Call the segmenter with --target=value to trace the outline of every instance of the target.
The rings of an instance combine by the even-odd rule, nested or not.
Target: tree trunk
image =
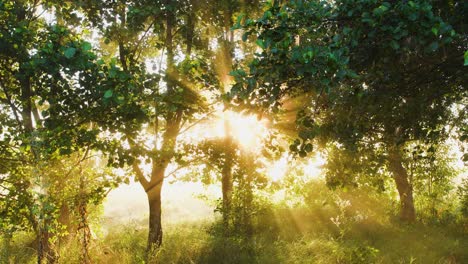
[[[149,228],[147,248],[147,260],[149,261],[153,252],[155,252],[162,245],[163,234],[161,218],[162,213],[161,204],[161,192],[164,180],[165,170],[172,157],[176,141],[176,138],[179,132],[182,115],[182,110],[176,105],[177,111],[170,111],[165,115],[166,123],[166,130],[163,136],[163,141],[161,150],[163,154],[162,157],[152,159],[153,165],[151,179],[149,182],[142,176],[138,177],[147,194],[149,206]],[[175,92],[175,80],[177,80],[177,71],[175,65],[174,54],[173,33],[175,18],[174,6],[175,2],[171,0],[165,0],[166,10],[165,16],[166,23],[166,27],[165,31],[166,35],[165,43],[166,53],[166,60],[167,66],[165,74],[166,79],[167,93],[168,96],[173,96]],[[157,130],[155,135],[157,137]],[[142,175],[141,171],[139,174]]]
[[[60,245],[68,243],[75,233],[76,229],[76,228],[73,224],[71,218],[71,213],[69,205],[65,202],[64,201],[60,207],[58,221],[58,223],[63,226],[66,230],[66,234],[62,236],[60,236],[59,241]]]
[[[413,197],[413,191],[412,186],[409,181],[407,170],[403,167],[402,162],[402,158],[400,153],[398,149],[391,149],[389,155],[389,169],[393,175],[399,195],[400,199],[400,217],[402,221],[407,222],[413,222],[416,220],[414,204]]]
[[[233,185],[232,177],[231,162],[226,161],[226,162],[222,170],[222,185],[223,207],[223,220],[226,226],[227,225],[228,225],[231,208],[232,199]]]
[[[79,219],[78,227],[80,243],[81,244],[80,261],[81,264],[88,264],[92,262],[89,253],[89,247],[91,240],[91,232],[88,221],[88,199],[86,191],[86,186],[85,177],[83,174],[81,167],[80,168],[80,189],[78,205]]]
[[[87,264],[91,263],[91,259],[89,255],[89,247],[91,240],[91,231],[89,227],[88,220],[87,203],[84,199],[79,203],[78,208],[80,217],[78,231],[79,229],[80,235],[79,233],[81,247],[80,258],[80,263],[83,264]]]
[[[224,121],[225,138],[224,143],[224,152],[226,159],[222,171],[222,183],[223,205],[223,222],[226,230],[229,231],[229,220],[231,217],[232,200],[233,186],[233,178],[232,174],[233,160],[235,157],[234,150],[233,137],[231,132],[232,128],[231,120],[225,116]],[[231,80],[230,72],[232,71],[234,43],[233,38],[229,38],[233,32],[231,29],[232,25],[232,13],[229,7],[224,14],[224,38],[221,44],[221,50],[220,61],[225,64],[218,68],[218,73],[221,77],[223,93],[228,93]],[[225,104],[225,108],[229,107]]]
[[[245,165],[246,166],[245,171],[245,185],[243,190],[245,197],[244,209],[245,211],[244,215],[245,219],[244,218],[245,233],[249,239],[253,234],[252,216],[253,214],[253,175],[255,168],[254,160],[254,156],[249,152],[245,152],[241,155],[244,155],[246,160]]]
[[[45,201],[35,201],[40,203],[39,215],[37,215],[37,223],[38,221],[36,232],[37,230],[37,256],[38,264],[46,263],[50,264],[53,263],[57,263],[59,256],[56,250],[56,245],[52,242],[57,238],[55,232],[53,231],[55,226],[54,220],[58,220],[55,217],[53,211],[46,205],[51,201],[48,199]],[[51,197],[49,193],[46,193],[47,197]],[[46,184],[42,181],[41,185],[43,186]]]
[[[144,189],[147,195],[149,208],[149,228],[147,246],[146,254],[147,262],[151,262],[150,261],[154,252],[158,250],[162,243],[163,233],[161,219],[162,214],[161,203],[161,192],[164,179],[164,173],[170,159],[165,160],[153,159],[153,165],[150,182],[146,179],[138,164],[134,163],[133,166],[135,172],[140,183]],[[162,145],[166,146],[168,145],[164,144]],[[164,142],[167,143],[166,139]]]
[[[223,205],[222,203],[223,222],[226,228],[228,228],[231,209],[232,197],[233,188],[232,169],[233,150],[232,141],[232,137],[230,133],[230,129],[231,129],[230,125],[229,120],[225,119],[224,123],[225,135],[225,141],[224,139],[225,147],[225,151],[226,159],[224,165],[222,169],[222,189]]]
[[[58,257],[55,251],[51,242],[52,235],[49,231],[45,230],[48,228],[40,228],[38,236],[39,236],[38,241],[38,264],[42,264],[45,263],[50,264],[57,263]]]
[[[161,205],[161,193],[163,181],[161,182],[149,190],[148,189],[147,194],[149,205],[149,229],[147,249],[148,254],[150,254],[160,247],[162,243],[163,233],[161,219],[161,212],[162,214]]]

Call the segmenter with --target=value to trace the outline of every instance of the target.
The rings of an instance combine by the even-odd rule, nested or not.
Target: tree
[[[247,21],[244,26],[248,31],[245,36],[254,35],[261,52],[250,62],[248,72],[240,69],[232,73],[238,79],[231,96],[248,107],[260,107],[277,110],[290,98],[306,95],[302,111],[298,112],[296,121],[299,139],[291,145],[291,149],[303,156],[312,150],[311,140],[316,139],[320,142],[334,142],[360,156],[369,151],[382,153],[385,160],[380,166],[391,172],[400,196],[402,221],[415,221],[413,189],[408,179],[407,163],[403,153],[404,147],[411,142],[430,143],[442,142],[448,135],[446,125],[454,124],[467,115],[452,112],[452,107],[466,99],[466,72],[463,66],[463,55],[466,48],[466,36],[463,18],[459,11],[467,9],[466,3],[454,1],[446,5],[429,1],[384,2],[374,1],[346,0],[333,3],[310,1],[273,2],[261,18]]]
[[[208,47],[205,51],[212,62],[212,70],[216,75],[216,80],[214,83],[214,92],[218,95],[216,100],[220,100],[224,95],[230,91],[232,84],[232,76],[229,75],[237,61],[234,54],[236,49],[241,49],[244,53],[248,53],[250,48],[246,45],[240,47],[236,40],[236,35],[233,29],[235,19],[237,15],[242,16],[247,13],[252,14],[257,12],[258,8],[258,1],[236,1],[232,0],[216,1],[197,1],[200,6],[209,6],[210,8],[201,11],[204,18],[203,27],[211,33],[204,36],[208,43],[215,41],[218,47],[212,48]],[[225,113],[224,124],[225,137],[222,143],[225,159],[220,172],[221,176],[222,190],[222,208],[223,220],[227,229],[229,228],[229,224],[231,213],[232,201],[234,189],[233,182],[233,173],[235,165],[236,153],[236,144],[231,132],[232,128],[231,122]],[[224,112],[232,107],[228,102],[224,100]]]
[[[161,190],[166,174],[167,166],[174,161],[181,161],[186,154],[177,139],[180,133],[197,123],[196,118],[205,119],[210,112],[205,98],[199,92],[203,90],[214,93],[223,89],[221,82],[227,77],[226,72],[220,76],[216,76],[216,66],[228,69],[232,59],[225,58],[227,66],[213,60],[219,59],[209,47],[213,39],[217,39],[222,47],[218,54],[224,55],[232,53],[232,47],[226,43],[234,36],[230,31],[231,20],[236,8],[243,5],[236,5],[237,1],[118,1],[113,3],[101,2],[81,2],[75,5],[86,15],[85,23],[99,30],[103,36],[102,44],[104,56],[107,52],[110,58],[117,53],[113,66],[115,88],[110,88],[105,92],[106,103],[99,109],[104,120],[93,119],[104,131],[108,131],[123,142],[128,143],[129,148],[120,143],[118,154],[112,155],[111,160],[116,166],[122,166],[126,163],[130,163],[139,181],[148,195],[150,216],[149,225],[148,252],[159,247],[162,242],[161,211]],[[146,176],[142,169],[143,163],[151,163],[151,174]],[[153,74],[146,64],[148,61],[152,62]],[[228,178],[224,187],[233,185]],[[223,175],[229,175],[229,165]],[[205,9],[209,5],[214,9]],[[218,6],[222,10],[213,10]],[[214,22],[216,26],[212,26],[209,22]],[[215,28],[215,34],[209,33]],[[132,95],[126,98],[121,96]]]
[[[198,9],[195,1],[118,1],[113,3],[101,2],[85,2],[81,5],[77,5],[86,15],[86,23],[98,29],[103,35],[103,45],[112,58],[112,51],[117,53],[117,59],[111,60],[112,79],[108,84],[108,89],[104,95],[105,102],[98,105],[94,111],[100,110],[103,116],[92,119],[102,130],[113,135],[121,143],[114,146],[119,150],[113,153],[113,147],[103,150],[111,155],[110,160],[113,165],[118,166],[131,165],[136,177],[147,194],[149,206],[149,232],[147,249],[148,253],[159,248],[162,242],[163,232],[161,221],[161,192],[168,165],[184,155],[176,139],[185,126],[194,119],[195,112],[203,115],[207,108],[205,100],[198,92],[211,83],[211,77],[206,69],[207,65],[198,51],[204,48],[204,43],[195,30],[199,22],[194,15]],[[152,74],[144,63],[151,60],[156,71]],[[147,176],[141,166],[150,163],[151,171]]]
[[[74,170],[85,160],[79,158],[76,164],[60,169],[60,165],[73,153],[86,158],[90,148],[97,148],[99,142],[97,135],[99,131],[90,122],[91,111],[83,105],[91,106],[102,99],[104,92],[99,89],[105,88],[107,72],[92,50],[92,45],[84,40],[75,32],[56,24],[49,24],[36,11],[40,8],[52,10],[61,6],[55,6],[53,0],[40,3],[36,1],[1,1],[0,6],[0,108],[2,109],[0,129],[0,158],[2,162],[2,176],[0,182],[2,190],[2,230],[14,232],[17,227],[34,230],[37,237],[38,262],[54,263],[58,257],[54,248],[54,242],[60,232],[58,223],[59,209],[67,203],[59,199],[70,183],[68,176],[76,175]],[[97,181],[96,194],[106,192]]]

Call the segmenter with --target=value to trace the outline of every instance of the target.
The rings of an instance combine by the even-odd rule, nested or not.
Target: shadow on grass
[[[430,225],[419,223],[409,225],[403,224],[388,215],[384,209],[379,213],[375,213],[383,203],[378,200],[374,202],[362,199],[351,201],[351,206],[347,207],[343,217],[340,221],[345,224],[348,220],[349,230],[342,236],[339,229],[330,219],[340,213],[333,203],[310,202],[308,207],[290,208],[279,206],[268,208],[252,220],[252,235],[248,236],[243,232],[233,231],[227,234],[220,221],[193,222],[168,225],[165,229],[163,246],[159,249],[150,263],[199,263],[203,264],[284,263],[292,264],[375,263],[436,263],[457,264],[468,263],[468,236],[461,226],[448,224]],[[146,228],[139,223],[130,223],[126,225],[108,226],[108,234],[92,241],[90,251],[93,263],[103,263],[140,264],[144,263],[147,234]],[[26,233],[19,233],[14,236],[8,249],[0,245],[0,261],[8,254],[10,261],[5,263],[33,263],[35,259],[35,251],[26,247],[34,237]],[[60,263],[69,264],[79,263],[79,248],[77,243],[73,241],[61,248]],[[359,211],[369,216],[359,220],[353,220]]]

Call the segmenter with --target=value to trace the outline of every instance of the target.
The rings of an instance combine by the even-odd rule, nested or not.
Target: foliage
[[[458,188],[457,192],[460,200],[460,209],[462,214],[465,219],[468,219],[468,180],[465,178],[462,183]]]
[[[258,195],[259,191],[265,189],[269,184],[269,180],[260,172],[265,166],[265,162],[259,159],[253,161],[254,152],[244,149],[239,143],[231,142],[229,151],[226,151],[225,139],[213,139],[202,141],[192,153],[195,152],[198,157],[207,161],[202,166],[199,177],[202,183],[208,185],[217,182],[222,181],[222,173],[228,161],[230,165],[230,172],[232,175],[232,183],[234,188],[232,192],[231,203],[229,211],[225,211],[223,200],[219,199],[217,202],[215,211],[227,216],[228,222],[224,227],[225,234],[247,234],[251,231],[252,225],[252,221],[262,209]]]
[[[247,31],[244,35],[254,35],[262,51],[250,62],[248,72],[240,68],[232,73],[236,80],[231,95],[237,102],[269,108],[277,109],[289,99],[306,94],[312,94],[311,100],[305,102],[296,119],[300,139],[292,143],[291,150],[303,155],[313,150],[307,142],[317,136],[333,138],[348,147],[369,140],[373,143],[383,141],[394,141],[398,144],[413,139],[435,140],[444,135],[443,122],[450,122],[450,106],[467,96],[463,88],[465,74],[459,61],[462,53],[459,43],[464,43],[464,32],[457,33],[450,24],[444,22],[442,17],[435,15],[435,7],[428,1],[389,3],[390,2],[354,1],[339,1],[334,4],[312,1],[293,1],[283,4],[274,0],[262,17],[256,20],[248,20],[242,25]],[[457,27],[461,22],[461,16],[445,16]],[[428,82],[421,82],[421,76],[438,72],[437,78],[425,78]],[[467,8],[466,4],[456,2],[451,5]],[[319,116],[320,110],[327,110],[324,117]],[[443,6],[440,10],[447,11],[448,7]]]
[[[35,231],[37,240],[38,263],[46,260],[51,263],[58,257],[55,246],[60,238],[71,232],[76,232],[72,218],[78,219],[79,209],[83,211],[81,217],[86,222],[86,208],[89,203],[100,203],[110,187],[116,185],[111,177],[106,177],[108,173],[96,168],[85,161],[95,149],[102,145],[102,141],[98,138],[99,130],[90,118],[100,109],[95,105],[103,103],[109,98],[108,85],[113,76],[112,62],[110,69],[98,58],[90,42],[85,41],[78,33],[58,23],[51,24],[38,14],[39,4],[35,1],[1,1],[0,6],[0,19],[2,23],[0,43],[2,47],[0,55],[0,106],[2,110],[0,130],[0,158],[7,161],[1,176],[2,196],[0,201],[2,218],[1,224],[2,232],[8,234],[20,230]],[[44,2],[40,6],[44,11],[53,9],[55,2]],[[83,168],[85,164],[90,168],[86,172]]]
[[[372,176],[373,185],[383,183],[376,179],[387,168],[395,180],[400,195],[402,218],[414,222],[414,211],[411,180],[407,174],[408,160],[403,157],[402,150],[412,144],[428,145],[441,144],[448,138],[452,127],[462,127],[466,120],[465,110],[453,111],[454,107],[466,101],[466,72],[463,67],[463,54],[466,49],[466,35],[462,16],[454,7],[467,10],[467,4],[456,1],[446,5],[425,1],[384,2],[373,1],[348,0],[332,2],[302,1],[272,1],[261,18],[247,20],[237,26],[246,30],[244,41],[252,34],[260,50],[250,62],[247,69],[237,69],[231,73],[237,80],[229,96],[236,102],[249,108],[258,107],[268,110],[278,111],[292,99],[305,98],[296,116],[297,139],[291,143],[290,150],[303,157],[314,150],[313,143],[323,147],[331,145],[330,167],[337,169],[339,177],[344,176],[340,166],[346,169],[346,173],[365,180]]]
[[[449,209],[451,205],[448,203],[450,195],[454,194],[453,182],[455,178],[460,172],[453,168],[454,161],[447,155],[448,149],[444,146],[431,146],[417,145],[413,148],[407,148],[412,161],[408,164],[413,186],[417,195],[416,198],[416,206],[420,208],[420,214],[430,214],[434,220],[438,219],[442,220],[444,215],[454,209]],[[422,218],[431,218],[428,216]]]
[[[454,169],[449,140],[465,145],[467,139],[466,88],[467,40],[465,16],[468,6],[464,1],[387,1],[365,0],[315,1],[244,1],[222,0],[145,1],[126,0],[110,1],[0,0],[0,200],[1,262],[31,263],[36,253],[38,263],[118,263],[321,263],[462,262],[466,261],[467,180],[457,187],[455,181],[460,172]],[[186,167],[189,181],[201,181],[206,184],[221,181],[223,198],[215,208],[224,218],[213,223],[186,224],[169,227],[162,245],[163,180]],[[130,178],[130,169],[147,193],[150,210],[148,244],[144,240],[146,234],[136,222],[124,227],[109,227],[105,236],[92,238],[90,227],[103,225],[94,221],[108,192]],[[270,128],[259,151],[242,147],[231,132],[233,124],[224,119],[225,137],[212,139],[184,137],[184,133],[209,121],[221,107],[268,118]],[[300,158],[319,150],[327,159],[323,180],[310,180]],[[293,158],[284,179],[269,180],[267,172],[275,161],[284,155],[283,136],[288,139]],[[408,226],[394,220],[398,192],[403,220],[414,221],[416,208],[419,222]],[[111,167],[122,169],[126,173],[117,175]],[[170,173],[167,169],[176,164],[180,166]]]

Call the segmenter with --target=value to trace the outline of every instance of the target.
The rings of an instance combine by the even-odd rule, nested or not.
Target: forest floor
[[[396,216],[398,205],[386,195],[373,194],[364,190],[348,191],[333,191],[326,189],[321,181],[303,188],[298,202],[294,203],[295,194],[278,203],[272,203],[270,197],[256,200],[253,214],[249,225],[237,225],[227,232],[218,216],[184,222],[179,219],[163,219],[164,233],[163,244],[150,263],[250,264],[261,263],[273,264],[340,263],[348,264],[389,263],[433,264],[431,263],[463,264],[468,263],[468,221],[459,214],[447,211],[434,218],[419,215],[416,224],[402,224]],[[147,234],[146,219],[118,221],[98,217],[92,221],[93,238],[90,247],[90,256],[93,262],[99,264],[144,264]],[[16,263],[21,264],[36,263],[32,235],[27,233],[16,233],[6,251],[4,240],[0,245],[0,263]],[[79,263],[80,248],[75,238],[60,245],[60,256],[59,263],[68,264]],[[419,208],[420,213],[429,212]]]
[[[278,211],[275,219],[271,219],[277,224],[263,223],[263,230],[259,225],[253,236],[225,235],[221,230],[221,225],[205,222],[179,224],[166,226],[164,243],[152,262],[157,263],[211,263],[215,264],[230,263],[340,263],[468,263],[468,235],[452,226],[431,225],[423,224],[404,225],[396,223],[391,225],[383,225],[367,220],[352,224],[344,233],[334,224],[315,216],[311,216],[304,212]],[[91,248],[91,257],[95,263],[143,263],[146,244],[146,232],[140,223],[133,222],[125,225],[110,226],[109,233],[101,238],[94,239]],[[12,263],[34,263],[34,249],[26,247],[32,238],[23,234],[16,237],[9,253]],[[79,263],[79,251],[75,244],[62,247],[60,263]]]

